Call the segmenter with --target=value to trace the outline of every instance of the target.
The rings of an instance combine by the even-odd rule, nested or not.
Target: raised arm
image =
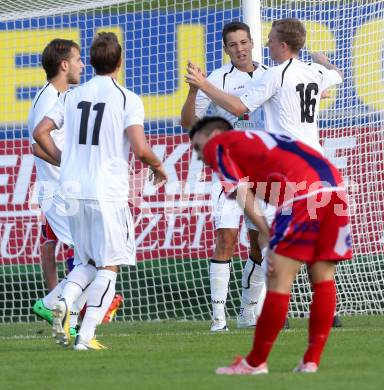
[[[327,69],[330,70],[334,70],[339,73],[340,76],[343,81],[343,75],[341,70],[336,66],[330,63],[329,59],[328,58],[324,53],[318,52],[314,52],[310,54],[313,61],[314,62],[319,64],[323,66]]]
[[[228,94],[219,89],[214,86],[207,80],[205,76],[197,67],[191,64],[187,68],[187,73],[185,77],[187,83],[199,89],[205,93],[212,101],[234,115],[239,116],[244,113],[248,112],[248,108],[242,102],[239,97]]]
[[[195,114],[195,106],[198,89],[192,85],[190,85],[190,86],[186,100],[182,108],[181,113],[181,126],[188,129],[191,128],[194,123],[197,119],[196,115]]]

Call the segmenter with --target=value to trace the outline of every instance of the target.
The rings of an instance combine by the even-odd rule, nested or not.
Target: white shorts
[[[243,211],[235,199],[228,199],[225,195],[222,188],[220,181],[212,184],[212,191],[211,198],[214,221],[214,226],[215,230],[222,229],[239,229],[240,219],[243,214]]]
[[[114,202],[91,200],[86,200],[68,199],[67,201],[73,215],[68,217],[70,228],[74,241],[75,261],[78,260],[85,264],[92,259],[98,267],[124,265],[136,265],[136,252],[133,221],[127,202]]]
[[[259,205],[266,219],[269,226],[270,228],[274,219],[276,211],[276,207],[269,204],[263,201],[259,200]],[[249,219],[246,215],[244,216],[246,225],[249,230],[254,230],[258,231],[259,230]]]
[[[211,197],[214,220],[214,226],[215,230],[228,228],[235,229],[239,229],[240,219],[244,212],[235,199],[227,198],[224,193],[220,182],[217,182],[212,185],[212,193]],[[271,225],[275,215],[276,208],[260,200],[259,201],[259,205],[265,216],[269,225]],[[258,228],[251,222],[247,216],[244,216],[247,229],[258,231]]]
[[[53,198],[45,199],[39,202],[43,213],[56,236],[58,240],[69,246],[73,246],[73,241],[69,226],[69,221],[67,216],[66,207],[66,202],[61,196],[56,194]]]

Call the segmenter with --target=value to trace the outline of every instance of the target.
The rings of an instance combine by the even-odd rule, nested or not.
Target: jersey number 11
[[[82,101],[78,103],[77,109],[81,109],[81,116],[79,136],[79,144],[86,144],[87,138],[87,132],[89,116],[92,103],[87,101]],[[99,136],[102,119],[105,107],[105,103],[98,103],[93,106],[93,110],[97,112],[94,124],[92,136],[92,145],[99,145]]]

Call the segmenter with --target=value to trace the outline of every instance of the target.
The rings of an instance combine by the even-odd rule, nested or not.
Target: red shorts
[[[45,217],[44,222],[41,226],[42,229],[40,242],[42,246],[43,245],[49,242],[53,242],[57,244],[58,240],[47,219]],[[74,256],[74,251],[73,247],[67,246],[67,245],[63,243],[62,245],[66,255],[66,258],[70,258]]]
[[[345,191],[339,191],[337,192],[323,192],[304,199],[298,200],[292,203],[289,210],[278,209],[274,220],[271,229],[270,249],[275,253],[307,263],[311,263],[321,261],[337,261],[348,260],[352,258],[352,250],[347,198]],[[314,207],[322,196],[327,200],[322,207]]]
[[[41,226],[42,231],[41,232],[41,245],[43,245],[48,242],[57,242],[58,240],[55,234],[49,224],[48,220],[45,218],[44,217],[44,221]]]

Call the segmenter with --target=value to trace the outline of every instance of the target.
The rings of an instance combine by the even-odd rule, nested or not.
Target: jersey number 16
[[[301,116],[301,122],[313,123],[314,119],[316,103],[317,102],[316,97],[319,91],[318,84],[314,83],[309,83],[306,87],[304,83],[301,83],[296,86],[296,90],[299,94],[300,98]]]

